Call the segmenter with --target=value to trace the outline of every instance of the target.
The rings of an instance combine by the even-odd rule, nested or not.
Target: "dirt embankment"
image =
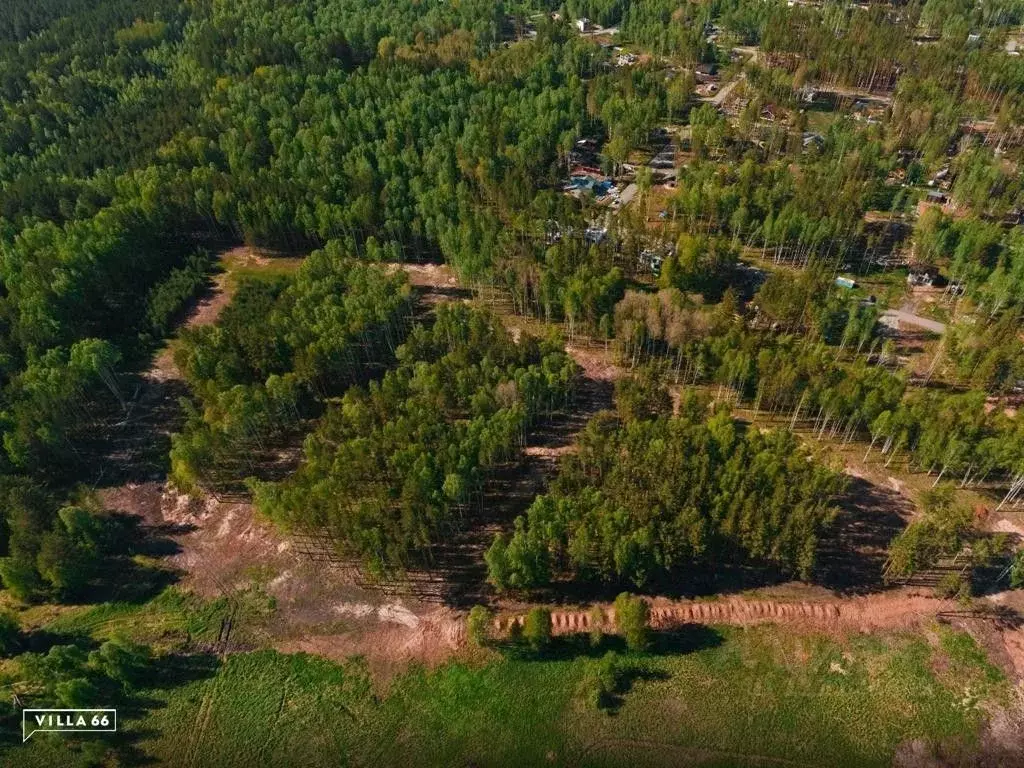
[[[1024,624],[1020,617],[1024,597],[1018,592],[1001,593],[978,600],[974,607],[968,608],[953,600],[939,599],[928,593],[906,588],[863,596],[795,601],[734,597],[711,601],[674,601],[658,597],[649,601],[651,626],[657,630],[668,631],[690,624],[737,626],[778,624],[800,632],[818,632],[839,636],[860,633],[912,630],[936,621],[945,622],[970,633],[985,649],[992,660],[1014,679],[1024,682]],[[552,633],[557,636],[589,632],[596,625],[605,632],[615,630],[615,612],[612,604],[600,603],[590,607],[552,612]],[[525,614],[511,611],[495,618],[494,628],[499,635],[507,636],[513,624],[523,625]],[[597,622],[595,607],[602,612]]]
[[[109,508],[138,514],[147,526],[174,545],[166,561],[182,573],[181,585],[207,597],[229,597],[256,584],[275,600],[277,608],[263,629],[268,644],[285,652],[304,651],[338,659],[357,654],[366,656],[376,669],[393,670],[412,660],[435,665],[456,654],[465,642],[464,614],[445,605],[383,592],[336,565],[317,561],[259,517],[249,503],[211,498],[193,500],[170,489],[162,477],[144,482],[123,482],[100,492]],[[712,602],[652,600],[652,623],[659,630],[692,623],[744,626],[771,622],[806,630],[842,633],[909,628],[959,611],[957,605],[903,590],[852,598],[811,598],[799,600],[732,598]],[[567,348],[583,368],[591,390],[587,413],[609,404],[611,383],[622,371],[601,348],[579,344]],[[151,396],[140,397],[139,409],[153,411],[161,400],[170,399],[181,377],[169,352],[159,356],[145,376]],[[562,425],[555,434],[540,437],[527,453],[527,461],[543,464],[542,475],[554,468],[552,459],[571,448],[571,434],[583,426],[584,419]],[[461,289],[448,268],[403,265],[413,284],[438,299],[455,296]],[[230,300],[229,282],[224,274],[186,320],[186,328],[213,323]],[[1020,676],[1024,677],[1024,630],[1002,627],[992,630],[991,647],[998,646]],[[556,611],[552,616],[556,635],[590,630],[590,609]],[[503,632],[522,615],[504,614],[497,624]],[[615,622],[611,605],[601,605],[608,626]],[[509,488],[499,485],[494,494],[510,497]],[[250,258],[247,251],[233,254],[233,258]],[[461,549],[478,551],[459,541]],[[529,493],[520,502],[529,503]]]
[[[816,601],[789,602],[764,599],[732,598],[713,601],[675,601],[659,598],[650,601],[650,621],[653,629],[664,630],[692,623],[745,626],[767,623],[799,626],[817,630],[845,632],[862,632],[908,628],[944,614],[956,614],[960,608],[957,603],[903,590],[867,596]],[[594,623],[592,608],[573,611],[554,611],[552,615],[553,634],[560,635],[589,631]],[[513,623],[522,623],[525,615],[513,614],[497,618],[496,629],[506,633]],[[602,628],[615,626],[615,610],[610,604],[598,604],[603,616]]]
[[[295,543],[259,517],[250,503],[209,498],[197,499],[181,494],[160,481],[124,485],[99,491],[108,509],[127,511],[140,517],[146,529],[169,544],[163,562],[180,573],[179,586],[210,599],[236,599],[255,587],[275,601],[270,615],[247,618],[246,634],[286,653],[303,651],[341,660],[353,655],[365,656],[374,670],[385,677],[411,661],[434,665],[452,657],[464,643],[465,628],[464,615],[453,609],[405,595],[392,595],[364,582],[353,569],[314,560]]]

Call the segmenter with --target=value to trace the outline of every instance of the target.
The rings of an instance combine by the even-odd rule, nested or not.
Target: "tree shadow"
[[[80,602],[89,603],[103,603],[114,602],[138,604],[145,602],[157,595],[180,579],[180,572],[168,568],[137,563],[128,557],[113,558],[108,564],[103,574],[94,583]]]
[[[642,658],[646,656],[662,656],[683,655],[717,647],[725,641],[722,634],[712,627],[695,623],[664,630],[650,630],[650,642],[646,651],[638,652],[629,650],[623,637],[616,634],[602,634],[599,641],[595,643],[587,632],[553,636],[548,645],[538,650],[532,648],[519,637],[495,643],[492,645],[507,658],[525,661],[569,661],[580,658],[598,659],[611,652],[627,658]]]
[[[596,639],[588,634],[575,634],[555,637],[541,649],[532,649],[519,639],[511,640],[496,646],[506,657],[532,663],[539,663],[587,659],[587,664],[580,682],[578,694],[596,708],[611,716],[616,715],[637,683],[668,680],[671,676],[666,670],[650,662],[657,657],[684,655],[719,646],[723,643],[723,636],[713,628],[697,624],[689,624],[666,631],[651,631],[649,647],[644,651],[630,651],[621,635],[603,635]]]
[[[55,646],[75,645],[84,650],[93,650],[99,645],[93,638],[80,634],[56,632],[42,628],[38,628],[21,633],[16,653],[30,653],[45,655]]]
[[[176,570],[147,562],[145,558],[159,559],[178,553],[181,547],[169,536],[178,534],[189,526],[164,525],[148,526],[138,516],[116,511],[104,514],[103,547],[104,554],[97,573],[91,578],[87,587],[74,597],[63,601],[72,604],[115,602],[141,603],[153,597],[179,580],[180,574]]]
[[[128,693],[121,693],[123,697],[116,702],[117,714],[119,722],[117,732],[109,735],[110,746],[117,752],[119,765],[151,765],[159,763],[157,759],[143,751],[141,743],[160,736],[161,732],[151,728],[123,728],[121,723],[144,720],[151,712],[167,707],[165,701],[156,697],[155,693],[168,691],[215,676],[220,668],[220,659],[212,654],[190,654],[186,655],[170,655],[156,659],[148,670],[144,688]]]
[[[650,669],[627,661],[618,671],[616,685],[610,690],[603,691],[600,697],[599,707],[609,716],[614,716],[618,714],[628,695],[638,682],[663,682],[671,679],[671,675],[663,670]]]
[[[883,574],[890,543],[905,527],[906,521],[913,512],[913,506],[907,499],[894,490],[873,484],[863,478],[851,477],[845,492],[837,501],[839,511],[833,525],[820,541],[818,558],[812,582],[844,594],[862,594],[885,589]]]
[[[723,557],[716,562],[701,561],[674,568],[671,572],[655,574],[640,587],[627,579],[604,580],[587,578],[582,575],[553,582],[548,586],[532,590],[529,595],[534,601],[554,605],[574,605],[598,602],[611,602],[622,592],[635,592],[675,599],[690,599],[712,595],[732,594],[793,581],[791,576],[773,565],[744,562],[738,557],[733,562]]]
[[[75,449],[72,459],[62,464],[62,471],[54,480],[66,485],[80,482],[99,487],[116,486],[127,483],[142,483],[162,480],[169,471],[170,435],[183,427],[185,417],[179,402],[190,393],[184,382],[173,378],[154,378],[139,370],[118,376],[118,385],[124,404],[109,395],[90,405],[91,419],[74,433]]]
[[[676,655],[687,654],[718,647],[722,645],[724,641],[723,635],[712,627],[702,624],[685,624],[675,628],[652,633],[651,653],[659,655]]]

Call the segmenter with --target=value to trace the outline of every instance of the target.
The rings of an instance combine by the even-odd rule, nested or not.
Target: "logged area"
[[[0,14],[0,763],[21,766],[878,766],[1024,766],[1024,58],[1024,6],[1018,0],[891,2],[744,0],[479,0],[422,4],[413,0],[8,0]]]

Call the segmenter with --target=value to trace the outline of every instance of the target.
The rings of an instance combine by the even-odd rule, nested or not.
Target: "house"
[[[660,271],[663,261],[663,255],[651,249],[643,249],[639,255],[638,264],[641,269],[645,269],[650,271],[656,276],[660,275]]]
[[[698,74],[708,76],[713,76],[717,74],[717,64],[712,62],[713,63],[698,63],[695,69],[695,73]]]
[[[594,244],[598,244],[603,241],[607,234],[607,229],[603,227],[593,226],[586,228],[583,238],[588,242]]]
[[[843,277],[840,276],[835,278],[834,282],[837,286],[849,289],[853,289],[857,287],[856,281],[851,278]]]
[[[892,186],[903,183],[906,178],[906,170],[903,168],[897,168],[886,175],[885,184]]]
[[[910,267],[907,279],[908,286],[912,287],[931,287],[937,284],[940,280],[939,270],[935,267],[928,265],[914,265]]]
[[[579,32],[586,32],[590,28],[591,24],[590,20],[588,18],[584,17],[576,20],[575,24]]]

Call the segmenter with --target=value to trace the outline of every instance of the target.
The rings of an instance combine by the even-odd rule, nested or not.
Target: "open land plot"
[[[580,692],[595,663],[594,654],[572,640],[563,640],[546,660],[467,651],[461,613],[364,588],[347,574],[302,559],[289,540],[255,518],[247,503],[181,500],[155,483],[147,488],[123,486],[120,506],[133,507],[177,546],[164,560],[182,574],[181,585],[142,605],[79,606],[37,617],[36,627],[48,632],[104,638],[123,632],[171,650],[170,663],[167,681],[146,692],[147,703],[127,721],[126,735],[140,755],[175,765],[297,764],[308,765],[679,765],[889,765],[896,753],[928,751],[936,739],[957,750],[975,748],[987,709],[1005,701],[1007,684],[970,638],[933,623],[945,604],[928,598],[910,623],[924,635],[907,636],[906,607],[889,613],[900,621],[840,628],[791,614],[746,621],[754,597],[739,599],[736,618],[710,610],[692,618],[712,627],[688,624],[656,654],[632,659],[634,673],[613,717],[589,708]],[[594,391],[590,408],[610,404],[610,381],[623,373],[605,346],[578,339],[568,349],[581,362]],[[563,427],[537,436],[527,451],[527,486],[540,488],[578,424],[568,419]],[[865,505],[907,504],[895,485],[891,499],[872,477],[850,500],[850,519],[857,523]],[[457,290],[448,274],[436,270],[413,275],[420,290]],[[24,753],[24,765],[53,763],[53,744],[43,740]],[[811,600],[810,619],[829,597],[810,598],[809,587],[793,595],[796,606]],[[864,530],[865,552],[878,550],[877,531]],[[524,319],[513,328],[543,331],[545,325]],[[409,662],[427,665],[407,672]]]
[[[669,765],[736,766],[888,766],[897,753],[916,750],[926,755],[937,741],[951,752],[976,748],[986,709],[1007,700],[1008,686],[1001,672],[987,663],[970,637],[936,624],[924,637],[891,634],[834,639],[821,635],[792,635],[770,625],[749,629],[691,627],[689,631],[664,638],[658,653],[622,656],[627,679],[610,716],[586,703],[580,691],[603,651],[569,639],[557,642],[546,658],[490,652],[431,671],[413,670],[393,679],[384,690],[374,685],[360,661],[336,664],[309,656],[263,652],[235,655],[184,674],[179,668],[146,693],[147,706],[125,724],[124,736],[143,759],[181,766],[291,765],[554,766]],[[56,748],[48,739],[18,749],[20,766],[45,765]]]

